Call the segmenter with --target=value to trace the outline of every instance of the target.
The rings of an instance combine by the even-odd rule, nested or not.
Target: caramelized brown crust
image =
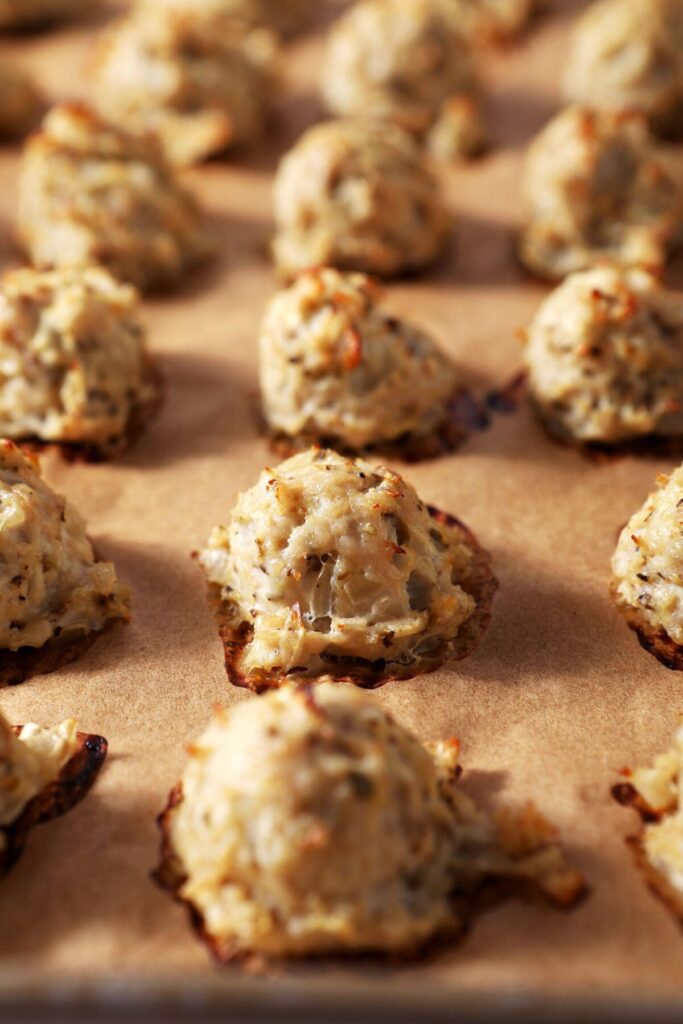
[[[55,451],[67,462],[99,463],[112,460],[128,451],[140,438],[151,421],[156,418],[164,402],[164,381],[158,366],[150,359],[144,381],[153,390],[149,400],[134,407],[125,428],[124,432],[119,436],[108,439],[106,443],[45,441],[36,438],[16,439],[18,446],[25,450],[38,454],[48,451]]]
[[[613,598],[617,601],[618,609],[626,621],[630,629],[635,632],[642,648],[654,657],[667,668],[674,671],[683,671],[683,648],[674,642],[663,628],[655,629],[650,625],[640,613],[639,609],[625,604],[617,599],[616,591],[613,585],[612,591]]]
[[[461,625],[456,636],[428,654],[416,655],[414,660],[408,664],[388,663],[382,658],[372,662],[366,659],[332,655],[325,656],[325,673],[340,682],[350,682],[367,689],[375,689],[393,680],[406,679],[435,670],[447,661],[464,659],[473,652],[490,624],[493,599],[499,584],[492,570],[490,554],[482,548],[474,534],[458,519],[429,505],[428,512],[438,524],[454,532],[475,552],[468,579],[458,581],[463,590],[475,599],[476,607],[472,616]],[[225,667],[231,683],[261,693],[280,686],[286,679],[277,671],[247,674],[242,669],[243,653],[253,634],[253,626],[242,619],[235,605],[223,599],[220,585],[208,583],[208,600],[217,622],[224,649]],[[304,674],[294,669],[288,675]]]
[[[680,921],[683,928],[683,894],[671,885],[664,875],[655,869],[647,857],[643,842],[643,826],[641,826],[640,832],[627,838],[626,842],[633,854],[638,868],[643,874],[650,889]],[[660,820],[661,815],[650,807],[630,783],[619,783],[612,788],[612,795],[621,805],[632,808],[639,814],[644,825]]]
[[[613,443],[580,441],[572,437],[558,420],[554,419],[545,412],[529,393],[527,382],[528,375],[526,371],[520,371],[505,387],[491,393],[486,400],[492,412],[513,413],[525,399],[548,437],[554,442],[578,452],[587,458],[600,462],[627,456],[650,458],[683,458],[683,436],[665,436],[652,434]]]
[[[444,928],[422,944],[418,943],[399,952],[356,954],[353,950],[341,951],[330,959],[344,960],[352,957],[394,963],[408,962],[427,955],[464,936],[476,915],[513,897],[521,897],[527,900],[549,903],[561,910],[566,911],[577,907],[590,892],[582,877],[573,871],[569,871],[562,877],[562,884],[544,884],[546,879],[517,878],[489,875],[477,887],[462,895],[453,894],[454,913],[452,926]],[[234,945],[219,942],[206,928],[203,916],[195,906],[180,893],[187,876],[175,852],[171,837],[171,824],[173,815],[183,800],[182,782],[178,782],[170,792],[166,806],[157,819],[161,840],[159,865],[151,874],[152,879],[187,911],[192,928],[207,947],[216,961],[222,964],[237,962],[252,969],[263,968],[267,962],[265,958],[240,950]],[[316,954],[310,953],[305,959],[313,959]],[[462,770],[459,766],[455,778],[460,776]]]
[[[0,651],[0,689],[18,685],[35,675],[48,674],[75,661],[90,648],[101,635],[114,623],[112,619],[103,630],[67,637],[54,637],[41,647],[37,648],[26,646],[15,651],[6,649]]]
[[[351,448],[338,438],[305,433],[295,437],[276,431],[270,431],[260,415],[259,419],[269,439],[271,450],[281,458],[287,458],[315,446],[333,449],[341,454],[350,456],[377,457],[412,463],[430,460],[455,451],[462,446],[473,433],[486,429],[489,423],[487,413],[469,388],[460,387],[453,394],[446,407],[444,418],[428,433],[407,432],[393,440],[366,446],[361,449]]]
[[[58,778],[30,801],[16,820],[9,825],[0,827],[0,833],[5,841],[4,847],[0,848],[0,876],[4,875],[18,859],[33,827],[49,822],[67,813],[83,799],[93,784],[106,758],[108,746],[107,740],[98,735],[77,733],[78,749],[62,770]],[[21,727],[14,727],[17,734],[21,731]]]

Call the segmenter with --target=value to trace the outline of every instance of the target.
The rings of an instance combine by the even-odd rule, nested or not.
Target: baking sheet
[[[465,785],[487,802],[533,800],[559,825],[572,858],[593,887],[590,900],[569,915],[515,901],[485,915],[461,944],[404,969],[348,964],[281,968],[272,980],[243,978],[237,969],[218,969],[190,931],[184,913],[150,883],[159,845],[154,820],[184,763],[184,746],[204,727],[213,704],[256,699],[228,686],[202,579],[190,556],[272,457],[254,426],[255,340],[259,319],[275,281],[264,251],[270,232],[270,187],[277,155],[319,112],[315,88],[321,39],[314,35],[288,50],[283,121],[265,153],[235,163],[215,162],[186,175],[201,197],[221,247],[217,261],[189,279],[176,294],[144,304],[151,344],[167,381],[165,410],[133,451],[112,465],[67,465],[51,454],[43,460],[46,479],[83,511],[98,547],[134,590],[134,622],[101,641],[73,667],[0,693],[1,710],[10,720],[52,722],[73,714],[87,731],[102,732],[110,741],[110,758],[92,794],[69,816],[34,833],[19,866],[0,884],[0,1006],[92,998],[102,1002],[175,1000],[254,1013],[334,1007],[419,1007],[422,1017],[455,1009],[514,1016],[542,999],[545,1015],[596,1000],[599,1007],[662,1005],[683,1013],[683,938],[676,923],[646,889],[622,840],[635,826],[635,815],[614,804],[609,791],[619,769],[666,749],[683,702],[683,680],[643,652],[607,599],[608,566],[617,531],[670,462],[629,458],[596,464],[552,444],[524,409],[496,421],[453,456],[403,469],[424,499],[464,518],[492,553],[501,585],[490,630],[472,658],[428,676],[384,687],[376,698],[424,738],[457,734],[464,743]],[[520,365],[516,328],[525,326],[547,289],[526,277],[512,258],[511,237],[519,218],[518,179],[523,146],[556,107],[568,23],[582,3],[558,0],[518,47],[508,48],[485,60],[496,149],[483,160],[443,175],[458,220],[452,252],[432,274],[388,289],[391,305],[433,331],[481,391],[502,385]],[[55,98],[88,94],[82,70],[97,23],[0,42],[0,60],[11,51]],[[0,264],[9,266],[18,150],[0,150]],[[681,266],[671,270],[670,283],[681,282]]]

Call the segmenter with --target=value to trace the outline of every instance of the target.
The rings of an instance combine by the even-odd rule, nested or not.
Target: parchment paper
[[[464,518],[493,553],[501,584],[491,629],[472,658],[428,676],[387,686],[376,697],[424,738],[456,734],[463,740],[467,786],[488,802],[533,800],[559,825],[572,857],[592,885],[591,899],[569,915],[515,901],[482,917],[461,944],[410,967],[325,966],[282,969],[275,980],[242,978],[237,969],[218,969],[190,930],[185,917],[148,879],[159,849],[154,819],[183,766],[185,745],[205,726],[213,704],[255,699],[228,685],[202,579],[190,556],[272,457],[252,418],[257,324],[275,283],[265,248],[271,230],[269,189],[277,157],[319,112],[316,91],[321,39],[314,35],[288,50],[282,124],[256,157],[210,164],[186,175],[200,195],[221,248],[218,258],[173,294],[144,304],[151,345],[167,381],[164,412],[132,452],[112,465],[67,465],[51,454],[44,459],[45,478],[81,510],[99,547],[134,590],[134,622],[101,641],[73,667],[0,693],[0,707],[10,720],[52,722],[69,715],[110,740],[110,758],[92,794],[69,816],[34,833],[18,867],[0,885],[0,1000],[98,995],[206,998],[230,1008],[248,992],[247,1005],[304,1005],[350,998],[431,1011],[500,996],[511,1013],[522,993],[575,1005],[576,999],[662,1000],[683,1012],[683,938],[675,921],[645,888],[623,839],[636,825],[634,814],[615,805],[609,793],[621,766],[645,761],[668,746],[683,700],[683,675],[668,671],[643,651],[609,602],[608,569],[616,532],[671,463],[626,457],[598,465],[551,443],[523,407],[475,437],[457,455],[403,469],[424,499]],[[520,365],[516,328],[526,325],[547,289],[527,278],[512,257],[511,236],[519,218],[518,181],[522,149],[556,107],[568,25],[579,3],[567,1],[537,23],[521,44],[486,58],[495,151],[477,163],[443,174],[451,203],[459,215],[452,253],[432,274],[390,287],[388,301],[436,334],[481,391],[503,384]],[[88,94],[82,69],[99,20],[78,27],[1,42],[0,60],[10,53],[33,72],[53,98]],[[19,149],[0,150],[0,261],[5,268],[15,260],[10,244]]]

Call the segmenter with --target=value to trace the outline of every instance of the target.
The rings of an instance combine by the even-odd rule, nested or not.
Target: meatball
[[[0,139],[19,137],[27,133],[39,117],[42,106],[42,100],[38,91],[28,76],[12,63],[2,62],[0,66]]]
[[[628,773],[629,782],[616,785],[614,793],[620,802],[633,805],[641,812],[644,822],[640,834],[629,841],[651,887],[683,922],[683,722],[677,729],[673,748],[656,758],[652,766],[638,768]]]
[[[520,258],[531,271],[545,278],[558,281],[569,273],[589,267],[602,258],[625,264],[659,268],[665,263],[670,247],[679,240],[683,215],[683,196],[680,169],[673,159],[656,148],[642,114],[629,115],[572,107],[560,113],[532,143],[526,162],[524,183],[527,223],[520,240]]]
[[[71,718],[54,727],[43,727],[32,723],[12,728],[0,712],[0,876],[4,875],[17,860],[33,827],[49,821],[68,812],[83,798],[92,785],[106,757],[107,741],[101,737],[77,732],[77,723]]]
[[[72,104],[55,107],[48,115],[41,130],[27,145],[19,181],[18,236],[35,266],[42,268],[97,265],[105,266],[117,277],[146,289],[174,284],[187,269],[207,254],[207,243],[201,225],[200,211],[193,197],[180,185],[151,139],[130,135],[101,120],[87,107]]]
[[[458,743],[445,741],[425,748],[368,695],[343,684],[323,683],[315,687],[285,689],[219,713],[190,751],[189,761],[162,821],[164,844],[158,880],[187,904],[218,959],[225,961],[254,954],[277,957],[369,952],[414,951],[433,937],[462,932],[483,888],[504,878],[509,890],[528,888],[563,906],[574,902],[584,884],[567,865],[547,823],[535,811],[509,820],[505,835],[456,787]]]
[[[641,643],[669,668],[683,669],[683,467],[679,467],[668,477],[658,477],[658,489],[648,497],[643,506],[634,514],[621,532],[612,560],[612,591],[616,604],[632,629],[638,633]]]
[[[543,304],[530,329],[526,357],[530,394],[537,411],[552,431],[565,438],[581,442],[613,444],[652,435],[683,436],[683,307],[678,297],[666,291],[655,278],[642,269],[602,266],[570,276]]]
[[[566,73],[565,92],[571,100],[611,110],[639,110],[646,116],[655,131],[679,134],[683,107],[683,3],[679,0],[600,0],[590,6],[580,19],[574,34]]]
[[[273,245],[275,261],[284,279],[315,266],[327,265],[389,277],[420,269],[437,260],[451,232],[451,219],[441,199],[438,183],[423,161],[411,136],[394,126],[359,120],[338,121],[321,124],[309,130],[282,161],[275,182],[275,204],[276,234]]]
[[[303,273],[289,289],[276,296],[269,306],[260,335],[260,382],[265,419],[273,432],[310,444],[315,441],[355,451],[410,435],[427,438],[435,433],[448,415],[448,404],[458,389],[456,370],[430,337],[411,324],[386,314],[378,305],[380,293],[376,284],[366,276],[325,269]]]
[[[476,79],[470,43],[462,33],[459,8],[449,0],[360,0],[343,15],[331,32],[324,64],[323,91],[327,105],[335,115],[349,117],[369,117],[392,122],[423,140],[444,158],[472,155],[483,147],[484,134],[479,107],[474,98]]]
[[[101,268],[71,268],[58,271],[18,270],[7,274],[0,285],[0,435],[15,440],[34,440],[78,445],[103,456],[125,447],[130,434],[157,402],[157,388],[144,345],[144,334],[137,316],[137,295],[132,287],[120,284]]]
[[[157,135],[168,160],[175,165],[190,164],[227,149],[251,143],[263,134],[271,104],[269,66],[275,50],[269,33],[247,29],[237,23],[222,30],[206,12],[181,14],[150,4],[114,24],[102,37],[94,61],[94,81],[97,105],[103,116],[127,130],[143,133],[149,131]]]
[[[129,596],[127,588],[119,584],[113,564],[96,560],[82,517],[41,479],[38,465],[7,439],[0,442],[0,499],[2,528],[0,532],[0,670],[7,666],[6,654],[28,648],[40,648],[51,642],[68,643],[76,638],[100,632],[112,621],[129,619]],[[6,681],[0,671],[0,683]]]
[[[215,529],[199,559],[218,607],[231,679],[257,690],[279,685],[287,674],[312,677],[328,673],[376,684],[392,678],[409,677],[471,652],[488,622],[495,583],[487,556],[460,523],[425,507],[411,486],[394,472],[321,449],[312,449],[283,462],[276,470],[266,469],[255,487],[241,495],[227,525]]]

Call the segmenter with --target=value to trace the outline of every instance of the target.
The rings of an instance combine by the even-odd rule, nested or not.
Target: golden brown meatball
[[[287,674],[313,677],[328,673],[375,681],[412,676],[471,652],[488,624],[494,585],[487,556],[461,523],[426,508],[411,486],[396,473],[322,449],[313,449],[284,461],[277,469],[266,469],[255,486],[240,497],[227,526],[216,527],[199,558],[222,616],[228,663],[234,681],[258,689],[279,685]]]
[[[94,77],[97,107],[105,117],[129,131],[155,133],[170,163],[177,165],[190,164],[227,149],[251,143],[263,135],[271,103],[269,70],[275,50],[272,37],[264,31],[247,29],[238,23],[222,30],[207,13],[184,14],[149,4],[111,26],[102,37],[95,56]]]
[[[331,32],[324,61],[323,92],[329,109],[336,115],[346,117],[369,117],[392,122],[413,134],[445,159],[471,155],[483,148],[484,132],[479,106],[475,96],[477,87],[474,60],[468,39],[462,32],[460,11],[450,0],[360,0],[342,16]]]
[[[482,888],[504,879],[509,890],[534,890],[560,906],[573,903],[584,888],[580,877],[568,867],[547,823],[533,810],[509,817],[501,829],[456,787],[458,745],[455,741],[436,743],[426,749],[368,695],[343,684],[325,683],[304,689],[289,687],[217,715],[191,749],[190,758],[163,820],[164,848],[158,879],[190,907],[214,953],[224,961],[253,954],[277,957],[369,952],[414,951],[434,937],[462,932]]]
[[[194,199],[179,183],[152,140],[124,133],[96,116],[88,107],[64,104],[51,110],[41,130],[27,145],[19,181],[18,235],[33,264],[40,268],[103,265],[117,277],[146,289],[174,284],[190,266],[207,254],[207,242],[201,226],[201,215]]]
[[[442,202],[437,181],[425,165],[412,138],[394,126],[356,120],[340,120],[319,125],[309,130],[282,161],[275,182],[275,216],[277,229],[273,247],[277,267],[283,277],[290,278],[301,270],[324,265],[390,277],[422,268],[437,260],[451,231],[451,219]]]
[[[679,467],[668,476],[657,477],[658,489],[651,494],[622,530],[612,560],[612,592],[618,608],[632,629],[636,631],[643,645],[669,667],[679,669],[683,667],[683,515],[683,467]]]
[[[565,90],[570,100],[610,110],[637,110],[642,112],[656,131],[679,134],[683,112],[683,3],[679,0],[602,0],[591,4],[578,22],[573,38],[566,75]]]
[[[0,442],[0,494],[1,498],[0,563],[0,669],[6,666],[5,654],[27,648],[40,649],[52,642],[66,643],[70,640],[101,632],[112,621],[129,619],[129,596],[127,588],[119,584],[113,564],[96,559],[81,516],[41,479],[38,464],[23,453],[8,439]]]
[[[643,825],[639,834],[628,841],[631,846],[650,886],[670,909],[683,921],[683,721],[678,727],[672,749],[656,758],[652,766],[637,768],[626,773],[629,781],[615,786],[613,792],[619,801],[634,806],[643,816]]]
[[[681,166],[677,158],[657,150],[642,114],[629,115],[572,107],[557,115],[532,143],[526,162],[523,187],[527,218],[520,245],[520,257],[529,269],[542,277],[558,281],[573,271],[582,270],[604,258],[626,265],[640,265],[653,269],[664,265],[671,246],[679,239],[683,217],[683,192],[681,186]]]
[[[309,445],[315,441],[354,451],[403,437],[430,438],[448,418],[448,404],[459,386],[455,369],[429,336],[408,322],[387,315],[379,304],[379,287],[365,275],[342,273],[329,268],[305,273],[271,301],[260,333],[260,376],[263,411],[272,432]]]
[[[542,305],[530,329],[525,357],[531,400],[551,431],[563,438],[588,443],[616,444],[642,437],[683,436],[683,307],[678,297],[668,292],[646,271],[606,265],[569,276]]]
[[[57,271],[18,270],[7,274],[0,284],[0,437],[73,445],[104,457],[124,448],[133,432],[141,426],[157,400],[157,388],[144,344],[144,333],[137,315],[138,296],[132,287],[120,284],[103,268],[74,268]]]

